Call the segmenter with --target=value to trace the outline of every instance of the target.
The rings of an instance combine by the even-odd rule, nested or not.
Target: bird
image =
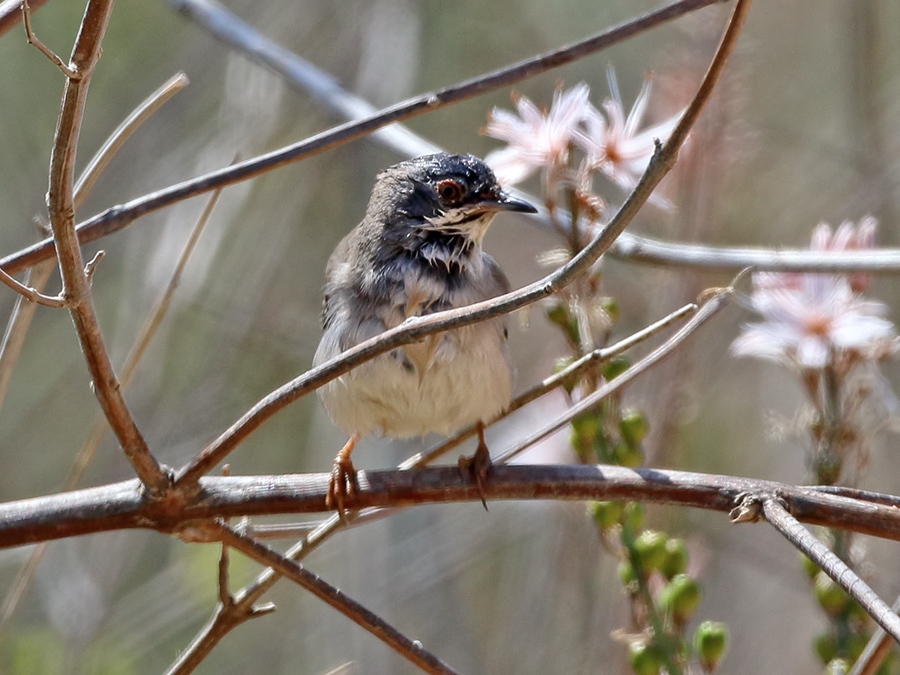
[[[413,318],[476,303],[510,292],[510,283],[496,261],[482,249],[482,240],[495,215],[501,212],[536,213],[534,206],[503,191],[489,165],[473,155],[438,153],[403,161],[377,174],[364,218],[338,245],[327,263],[323,305],[323,333],[313,360],[316,367],[358,344]],[[372,433],[395,439],[425,436],[430,433],[447,434],[476,423],[480,442],[474,456],[459,463],[474,470],[483,499],[483,482],[491,461],[483,436],[484,422],[502,412],[510,402],[514,369],[509,355],[507,316],[503,316],[431,336],[382,354],[322,386],[317,392],[332,421],[350,438],[333,460],[326,502],[343,518],[347,497],[357,492],[356,473],[350,456],[359,439]]]

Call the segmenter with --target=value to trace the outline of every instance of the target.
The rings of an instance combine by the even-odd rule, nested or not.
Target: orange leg
[[[491,465],[490,453],[484,438],[484,426],[483,422],[478,422],[477,426],[477,430],[479,442],[476,451],[472,457],[460,457],[458,464],[460,472],[465,476],[466,473],[472,474],[475,478],[482,503],[486,511],[488,510],[486,502],[485,484]]]
[[[356,470],[351,460],[350,456],[361,435],[356,432],[347,442],[334,458],[328,490],[326,497],[326,505],[336,510],[343,521],[345,514],[344,504],[347,497],[355,495],[357,491]]]

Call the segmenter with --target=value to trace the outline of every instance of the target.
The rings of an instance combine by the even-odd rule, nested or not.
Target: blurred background
[[[674,241],[804,248],[816,223],[878,217],[882,245],[898,246],[900,3],[795,0],[756,4],[722,82],[664,192],[679,208],[671,214],[649,206],[631,226],[631,231]],[[609,633],[628,624],[628,602],[583,504],[546,502],[423,507],[338,535],[306,561],[309,566],[463,673],[627,673],[624,646]],[[401,158],[365,139],[225,190],[175,296],[175,302],[126,395],[140,427],[159,460],[179,467],[265,394],[308,368],[320,334],[320,305],[325,261],[339,239],[361,219],[375,172]],[[148,192],[310,136],[337,122],[329,113],[284,81],[225,46],[162,0],[117,3],[91,88],[79,150],[79,169],[132,108],[178,70],[192,83],[139,130],[102,176],[77,216],[79,220]],[[605,2],[344,0],[273,3],[229,0],[227,7],[278,44],[303,56],[378,107],[473,76],[575,40],[657,7],[646,0]],[[210,616],[216,600],[216,545],[191,545],[151,532],[117,532],[54,543],[0,643],[0,673],[161,673]],[[796,482],[807,481],[807,440],[795,423],[803,393],[783,367],[730,357],[727,348],[750,315],[734,306],[708,325],[672,359],[643,377],[624,397],[648,415],[647,465]],[[697,618],[725,621],[734,636],[723,673],[820,672],[810,642],[823,622],[791,546],[768,526],[730,526],[725,515],[650,505],[649,524],[686,538],[705,593]],[[4,501],[57,492],[99,411],[68,315],[39,307],[0,414],[0,498]],[[0,205],[0,252],[10,253],[35,241],[34,215],[44,215],[49,156],[63,76],[15,29],[0,37]],[[362,630],[296,587],[283,581],[269,596],[278,613],[246,623],[223,640],[198,673],[323,673],[352,661],[358,673],[412,673],[412,667]],[[709,62],[730,7],[707,8],[613,48],[516,86],[515,90],[546,106],[556,85],[587,82],[595,105],[607,97],[606,67],[614,66],[627,111],[649,72],[655,74],[649,121],[664,119],[686,105]],[[114,363],[121,363],[207,199],[202,196],[141,219],[126,230],[86,247],[86,259],[101,247],[107,252],[94,277],[95,304]],[[344,440],[312,396],[276,416],[230,457],[233,474],[323,472]],[[614,338],[623,337],[695,298],[702,289],[729,282],[728,275],[647,266],[607,259],[603,285],[621,306]],[[510,90],[502,90],[411,120],[410,128],[450,151],[482,155],[499,145],[478,133],[491,106],[510,107]],[[484,244],[518,287],[547,273],[538,256],[559,245],[551,234],[521,218],[501,217]],[[520,315],[512,335],[520,392],[546,376],[565,345],[540,306]],[[82,2],[51,0],[32,17],[36,34],[58,54],[68,55],[84,8]],[[888,602],[900,592],[897,544],[859,538],[867,556],[866,577]],[[550,397],[490,431],[487,442],[497,452],[563,409],[562,397]],[[860,485],[897,494],[900,484],[894,436],[875,444]],[[387,468],[438,439],[420,443],[367,440],[353,456],[359,468]],[[107,435],[82,484],[95,485],[131,477],[130,467]],[[564,431],[521,460],[574,462]],[[0,550],[0,595],[4,595],[30,550]],[[259,569],[235,553],[231,569],[235,589],[250,581]],[[882,277],[869,295],[892,304],[898,281]],[[15,295],[0,289],[0,316],[9,314]],[[897,391],[897,369],[885,373]]]

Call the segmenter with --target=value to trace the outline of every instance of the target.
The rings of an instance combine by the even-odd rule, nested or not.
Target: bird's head
[[[535,213],[536,209],[527,202],[514,198],[501,189],[491,169],[481,160],[471,155],[454,155],[441,153],[420,157],[397,164],[378,175],[367,213],[382,222],[384,242],[424,256],[428,261],[448,265],[463,262],[462,258],[480,249],[481,241],[493,217],[501,211]]]

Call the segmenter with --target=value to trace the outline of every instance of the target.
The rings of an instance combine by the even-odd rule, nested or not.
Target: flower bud
[[[648,426],[646,419],[642,412],[636,409],[625,410],[619,423],[620,432],[623,440],[630,446],[636,446],[643,440],[646,435]]]
[[[604,378],[608,381],[613,379],[627,370],[631,365],[629,361],[623,357],[616,357],[609,360],[605,366],[603,372]]]
[[[704,621],[696,630],[694,636],[694,647],[702,666],[707,673],[715,670],[726,651],[728,639],[728,631],[726,625],[720,622]]]
[[[635,541],[634,550],[638,557],[642,569],[646,573],[659,569],[665,559],[667,538],[665,534],[661,532],[652,530],[645,530],[639,535]]]
[[[652,646],[640,641],[634,641],[629,644],[629,657],[632,669],[636,675],[659,675],[659,672],[663,665],[663,661],[657,650]]]
[[[660,571],[666,579],[671,579],[678,574],[685,571],[689,557],[687,546],[683,539],[677,538],[671,538],[667,540],[665,548],[665,559],[660,567]]]
[[[678,574],[663,586],[658,595],[657,604],[665,613],[671,616],[677,623],[682,624],[687,622],[695,612],[699,605],[701,598],[701,592],[698,583],[686,574]]]
[[[617,524],[625,509],[625,504],[620,501],[595,501],[590,503],[589,510],[592,517],[597,527],[601,530],[608,530]]]

